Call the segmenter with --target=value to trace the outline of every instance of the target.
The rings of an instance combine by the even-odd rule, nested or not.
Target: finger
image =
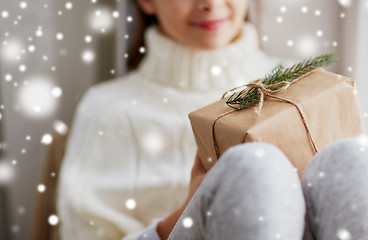
[[[199,168],[200,170],[200,163],[201,165],[200,160],[198,153],[198,152],[197,150],[194,162],[192,169],[192,170],[197,172],[198,170]]]
[[[198,151],[197,152],[195,162],[195,167],[198,172],[204,173],[206,172],[201,160],[199,156]]]

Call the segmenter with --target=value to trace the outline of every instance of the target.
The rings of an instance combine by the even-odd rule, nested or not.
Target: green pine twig
[[[268,85],[283,82],[291,82],[296,79],[319,67],[326,66],[334,62],[338,61],[334,54],[326,54],[315,57],[307,59],[300,62],[290,67],[286,68],[283,64],[279,64],[272,70],[270,74],[266,74],[266,75],[263,81],[262,80],[263,84]],[[228,106],[238,110],[245,108],[251,107],[259,102],[260,94],[258,90],[254,87],[251,87],[246,93],[246,89],[242,90],[236,96],[236,93],[232,94],[229,98],[226,103]],[[278,90],[281,86],[269,88],[271,90]]]

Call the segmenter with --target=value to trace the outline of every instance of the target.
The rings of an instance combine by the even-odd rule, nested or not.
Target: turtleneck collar
[[[162,33],[159,29],[157,25],[150,26],[146,31],[144,36],[147,47],[146,55],[139,66],[138,71],[144,75],[144,81],[155,82],[155,83],[168,85],[185,90],[197,90],[201,91],[214,90],[223,90],[241,83],[249,82],[250,79],[246,79],[247,74],[243,66],[263,52],[259,48],[257,32],[254,26],[247,21],[242,27],[240,35],[230,44],[223,48],[210,51],[206,50],[199,50],[182,45]]]

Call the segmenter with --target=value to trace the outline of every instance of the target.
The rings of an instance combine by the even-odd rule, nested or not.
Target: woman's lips
[[[222,18],[224,19],[219,19],[215,20],[207,21],[192,23],[192,25],[193,25],[200,28],[207,30],[215,30],[219,28],[226,22],[227,18]]]

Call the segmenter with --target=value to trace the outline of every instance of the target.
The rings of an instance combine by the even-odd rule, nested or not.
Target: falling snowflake
[[[288,40],[287,42],[287,46],[291,47],[292,45],[293,47],[294,43],[292,40]]]
[[[19,68],[20,73],[21,72],[25,72],[27,69],[28,68],[24,65],[20,65]]]
[[[26,211],[25,207],[23,206],[19,206],[17,210],[19,214],[23,215]]]
[[[339,240],[349,240],[351,239],[351,235],[350,232],[345,229],[341,228],[342,229],[338,229],[336,234]]]
[[[94,13],[92,12],[89,17],[89,23],[92,30],[99,31],[103,30],[103,32],[106,32],[110,30],[113,26],[113,19],[112,14],[110,10],[106,8],[103,8],[96,10]]]
[[[66,2],[65,7],[67,9],[72,9],[73,8],[73,4],[70,2]]]
[[[39,27],[36,31],[36,33],[35,33],[37,37],[42,37],[43,35],[43,31],[41,27]]]
[[[128,208],[130,210],[135,209],[137,204],[135,200],[131,198],[129,199],[127,199],[125,203],[126,208]]]
[[[57,105],[56,99],[52,95],[52,80],[44,76],[37,75],[29,78],[29,84],[23,86],[18,93],[18,100],[20,103],[21,108],[22,106],[23,113],[30,117],[35,117],[39,118],[48,116],[54,112]]]
[[[28,48],[29,53],[30,52],[34,52],[36,48],[35,47],[34,45],[29,45]]]
[[[46,188],[44,184],[39,184],[37,187],[38,192],[42,193],[43,192],[47,189]]]
[[[3,18],[8,18],[9,17],[9,13],[7,11],[3,11],[2,10],[1,15]]]
[[[59,121],[55,121],[53,125],[55,131],[59,133],[60,134],[66,134],[68,130],[68,129],[67,125],[63,122],[58,120]]]
[[[261,148],[256,148],[254,152],[256,157],[259,158],[263,157],[265,154],[265,150]]]
[[[52,96],[56,98],[59,98],[62,94],[62,89],[59,87],[56,87],[52,88]]]
[[[364,135],[360,136],[358,139],[360,140],[358,140],[361,146],[362,144],[362,147],[367,147],[368,145],[368,136]]]
[[[6,74],[5,76],[5,80],[9,82],[10,81],[12,80],[12,75],[10,74]]]
[[[303,14],[304,13],[307,13],[308,12],[308,8],[306,6],[302,6],[301,10]]]
[[[318,37],[322,37],[323,35],[323,31],[321,30],[317,30],[316,34]]]
[[[288,9],[284,6],[283,6],[281,7],[280,8],[280,12],[285,13],[287,10]]]
[[[6,43],[2,45],[0,53],[2,59],[7,62],[12,63],[17,61],[18,60],[19,60],[23,47],[20,41],[16,39],[9,39],[11,40],[4,42]]]
[[[52,137],[50,134],[45,134],[42,136],[41,143],[42,143],[46,145],[50,145],[48,144],[52,143],[53,138]]]
[[[114,11],[112,14],[112,15],[114,18],[118,18],[120,15],[118,11]]]
[[[13,225],[11,229],[13,233],[18,233],[20,229],[18,225]]]
[[[92,37],[90,35],[86,35],[88,36],[85,36],[85,42],[89,43],[92,42]]]
[[[48,219],[49,224],[54,226],[58,224],[59,223],[59,219],[57,215],[50,215]]]
[[[299,54],[303,57],[308,57],[311,55],[316,55],[318,51],[318,43],[315,37],[310,35],[301,35],[296,42],[296,49]]]
[[[0,186],[3,185],[10,183],[13,179],[14,175],[14,169],[10,164],[9,162],[5,161],[0,161]]]
[[[140,47],[139,50],[140,53],[145,53],[146,49],[144,47]]]
[[[222,72],[222,70],[220,66],[216,65],[214,65],[213,67],[212,65],[211,72],[213,76],[219,76]]]
[[[27,2],[23,2],[25,1],[21,2],[20,3],[20,8],[24,9],[27,8]]]
[[[140,141],[144,149],[148,152],[152,154],[156,154],[160,152],[161,152],[164,147],[165,141],[164,142],[164,137],[160,131],[161,130],[155,129],[148,129],[142,136]]]
[[[57,33],[56,36],[57,41],[58,40],[62,40],[64,37],[65,36],[61,33]]]
[[[339,3],[344,7],[350,7],[352,4],[352,0],[338,0]]]
[[[91,50],[85,50],[82,54],[82,60],[86,63],[90,63],[94,61],[95,57],[95,55],[93,51]]]
[[[192,227],[193,223],[193,222],[192,218],[188,217],[185,217],[183,220],[183,225],[185,228],[189,228]]]

